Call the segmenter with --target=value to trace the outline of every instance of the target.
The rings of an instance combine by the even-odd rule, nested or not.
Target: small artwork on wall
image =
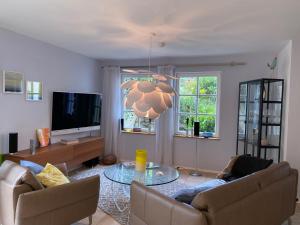
[[[4,93],[21,94],[23,93],[23,86],[24,82],[23,78],[23,74],[17,72],[9,71],[3,71],[3,91]]]
[[[26,100],[31,101],[41,101],[43,97],[43,94],[42,83],[38,81],[27,81],[26,84]]]

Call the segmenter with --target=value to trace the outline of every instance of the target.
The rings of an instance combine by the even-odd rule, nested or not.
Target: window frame
[[[175,117],[174,115],[175,123],[175,134],[184,134],[185,132],[179,130],[179,126],[180,122],[179,121],[180,115],[185,114],[193,114],[191,113],[180,113],[180,109],[179,100],[180,96],[195,96],[197,97],[196,102],[197,100],[196,107],[196,111],[194,115],[198,116],[202,114],[198,112],[199,100],[199,96],[201,96],[199,93],[199,82],[197,79],[197,91],[196,95],[180,95],[179,88],[179,81],[180,77],[208,77],[212,76],[213,77],[217,77],[217,92],[215,96],[216,96],[216,112],[215,116],[216,118],[215,127],[215,131],[214,135],[215,137],[219,137],[220,127],[220,108],[221,100],[220,102],[221,92],[221,76],[222,72],[220,71],[202,71],[200,72],[176,72],[176,77],[178,78],[175,83],[175,86],[177,94],[175,98],[175,111],[174,109]]]
[[[135,74],[123,72],[121,72],[121,82],[120,86],[124,81],[125,77],[147,77],[152,78],[151,74],[147,73],[139,73]],[[132,110],[124,110],[124,106],[125,94],[123,94],[123,90],[122,88],[120,92],[122,105],[121,110],[121,115],[123,119],[125,120],[124,115],[124,112],[135,112]],[[156,124],[155,120],[153,120],[151,121],[153,128],[152,130],[151,128],[151,132],[156,132]],[[138,117],[139,121],[139,128],[143,129],[142,130],[142,132],[147,132],[149,131],[140,127],[141,120],[142,119]],[[133,128],[124,127],[124,129],[131,129]],[[125,124],[125,122],[124,120],[124,124]]]

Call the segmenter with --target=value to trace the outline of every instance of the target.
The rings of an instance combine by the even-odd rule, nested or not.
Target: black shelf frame
[[[267,158],[267,152],[273,150],[278,151],[277,155],[278,157],[277,161],[280,162],[281,156],[281,146],[282,124],[283,105],[284,87],[284,79],[274,79],[264,78],[255,80],[240,82],[239,87],[239,98],[238,111],[237,130],[236,155],[241,154],[241,150],[243,150],[243,154],[247,154],[251,153],[251,155],[261,158]],[[279,127],[278,145],[262,145],[261,141],[263,135],[268,138],[269,133],[268,132],[269,127]],[[276,117],[280,121],[276,122],[270,121],[270,116],[263,115],[264,106],[268,113],[272,104],[280,104],[280,115]],[[281,89],[281,93],[280,100],[271,100],[270,85],[275,82],[280,82]],[[249,110],[249,106],[254,103],[259,105],[258,114],[258,122],[256,119],[254,122],[250,120]],[[257,133],[253,133],[252,136],[257,135],[257,140],[248,140],[249,137],[248,132],[249,125],[257,124]],[[250,85],[258,85],[259,93],[259,98],[252,100],[250,94]],[[241,119],[245,119],[244,123],[245,128],[244,133],[239,133],[240,131],[239,127]],[[241,104],[246,104],[245,109],[247,111],[240,114]],[[245,87],[246,95],[241,96],[242,86]],[[240,150],[239,146],[243,142],[244,148]]]

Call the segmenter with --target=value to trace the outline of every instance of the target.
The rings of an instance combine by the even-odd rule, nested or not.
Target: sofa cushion
[[[33,190],[39,190],[44,189],[43,185],[41,184],[32,172],[33,171],[28,170],[26,174],[22,177],[22,183],[29,185],[32,189]]]
[[[223,180],[219,179],[215,179],[202,183],[201,184],[191,188],[180,190],[171,197],[178,201],[183,203],[190,204],[196,195],[201,192],[205,191],[209,189],[214,188],[221,185],[227,183]]]
[[[273,160],[269,160],[261,159],[247,155],[243,155],[243,156],[238,157],[235,163],[232,168],[231,174],[235,177],[243,177],[258,171],[266,168],[270,166],[273,162]]]
[[[20,160],[20,165],[23,167],[25,167],[29,169],[35,174],[36,174],[40,173],[43,169],[44,167],[34,162],[25,160]]]

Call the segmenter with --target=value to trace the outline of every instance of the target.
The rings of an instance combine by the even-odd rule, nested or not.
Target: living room
[[[134,0],[126,1],[34,1],[6,0],[1,2],[0,13],[0,68],[1,72],[0,115],[0,144],[1,162],[6,160],[0,168],[0,224],[9,225],[121,224],[141,225],[180,224],[248,225],[253,224],[300,224],[300,208],[296,202],[300,192],[297,172],[300,168],[300,153],[297,140],[299,106],[298,102],[300,78],[300,26],[297,22],[300,9],[300,3],[294,0],[252,1],[231,0],[226,2],[212,1],[161,1],[143,2]],[[54,184],[48,185],[48,176],[60,174],[60,185]],[[32,175],[38,189],[25,182],[23,178]],[[238,163],[243,164],[243,175],[234,174]],[[258,199],[264,202],[256,210],[253,204]],[[80,109],[71,117],[72,107]],[[35,191],[23,191],[24,185]],[[42,200],[52,202],[47,208]],[[13,194],[22,189],[21,196]]]

